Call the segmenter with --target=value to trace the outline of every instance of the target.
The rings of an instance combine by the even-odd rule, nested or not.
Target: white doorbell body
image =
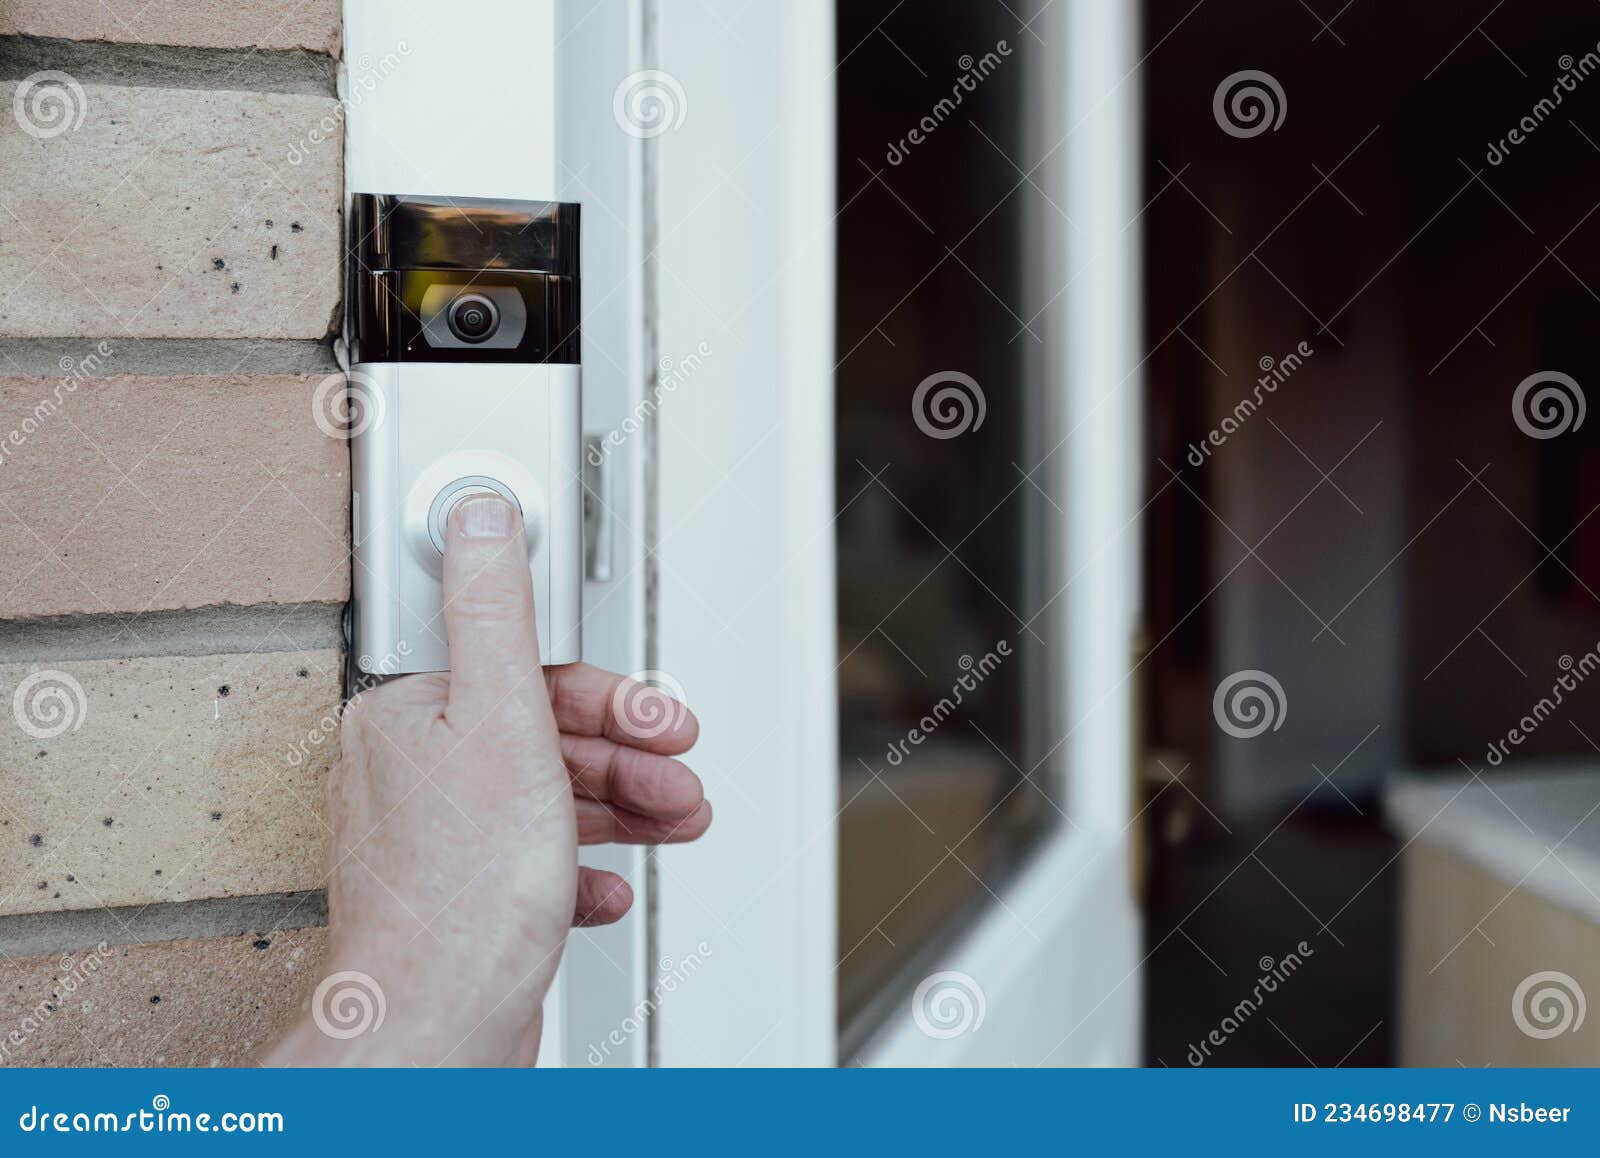
[[[543,663],[566,663],[579,659],[582,581],[581,374],[579,359],[578,206],[571,204],[356,193],[351,207],[349,317],[353,554],[352,659],[361,675],[449,670],[441,584],[444,528],[453,505],[471,494],[497,492],[521,507],[527,536]]]

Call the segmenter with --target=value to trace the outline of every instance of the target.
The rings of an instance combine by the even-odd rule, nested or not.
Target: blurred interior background
[[[1303,942],[1303,976],[1237,1025],[1207,1065],[1600,1063],[1600,1016],[1583,1024],[1583,981],[1600,975],[1600,678],[1585,682],[1600,626],[1600,419],[1536,438],[1514,412],[1513,392],[1533,374],[1562,372],[1583,388],[1600,380],[1600,74],[1600,7],[1587,0],[1527,5],[1145,0],[1141,138],[1144,259],[1144,650],[1134,661],[1143,704],[1137,807],[1145,929],[1145,1063],[1180,1066],[1256,980]],[[1033,628],[1053,610],[1036,560],[1053,499],[1032,482],[1041,386],[1022,289],[1028,244],[1029,22],[1045,3],[920,5],[911,19],[892,0],[840,3],[837,465],[841,682],[840,1017],[843,1054],[1036,846],[1041,833],[1071,822],[1039,717],[1054,689]],[[984,425],[952,442],[927,440],[904,423],[906,389],[935,365],[958,365],[987,385]],[[884,151],[923,115],[944,74],[1003,40],[1019,54],[967,95],[956,118],[896,163]],[[885,749],[999,639],[1016,650],[900,768],[885,768]],[[1251,134],[1225,132],[1212,100],[1224,78],[1246,69],[1268,73],[1283,90],[1282,126]],[[1282,690],[1274,727],[1247,739],[1220,728],[1213,696],[1235,672],[1268,672]],[[1570,1023],[1550,1045],[1510,1013],[1511,995],[1540,973],[1558,973]]]

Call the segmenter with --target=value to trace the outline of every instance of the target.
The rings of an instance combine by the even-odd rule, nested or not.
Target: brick
[[[192,338],[323,338],[337,317],[340,290],[341,124],[338,101],[324,95],[83,85],[79,126],[45,138],[28,134],[14,117],[0,122],[0,169],[7,177],[0,223],[0,336],[28,337],[74,335]],[[0,83],[0,105],[10,108],[18,82]]]
[[[321,929],[269,930],[238,937],[89,948],[71,953],[0,961],[0,1066],[247,1066],[297,1018],[319,979],[327,932]]]
[[[341,655],[331,650],[0,665],[0,694],[11,713],[0,734],[0,913],[86,909],[314,889],[323,885],[328,831],[324,817],[326,776],[340,749],[334,714],[342,692]]]
[[[302,49],[338,55],[341,36],[340,0],[182,0],[144,0],[112,2],[105,0],[6,0],[0,8],[0,33],[133,43],[233,48]]]
[[[323,432],[313,412],[325,375],[245,376],[210,377],[0,378],[0,540],[0,619],[89,612],[133,612],[227,604],[337,602],[348,596],[348,451],[344,438]],[[59,409],[35,419],[41,400],[60,398]],[[115,369],[115,344],[101,370]]]

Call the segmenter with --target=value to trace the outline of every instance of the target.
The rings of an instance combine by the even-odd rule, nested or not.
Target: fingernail
[[[516,512],[511,504],[497,495],[475,495],[461,501],[450,514],[450,522],[454,524],[462,537],[474,539],[508,539],[514,534]]]

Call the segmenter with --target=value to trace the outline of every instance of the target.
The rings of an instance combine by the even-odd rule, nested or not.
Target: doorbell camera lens
[[[444,280],[425,270],[405,275],[426,283],[414,314],[402,312],[408,323],[414,319],[418,326],[403,346],[406,358],[425,358],[430,350],[437,359],[476,363],[483,361],[508,360],[543,361],[546,357],[545,276],[540,274],[494,274],[503,278],[521,277],[519,284],[472,283]]]
[[[476,344],[485,340],[492,335],[498,323],[498,312],[493,302],[481,294],[463,294],[452,303],[448,313],[448,324],[452,333],[462,341]]]

